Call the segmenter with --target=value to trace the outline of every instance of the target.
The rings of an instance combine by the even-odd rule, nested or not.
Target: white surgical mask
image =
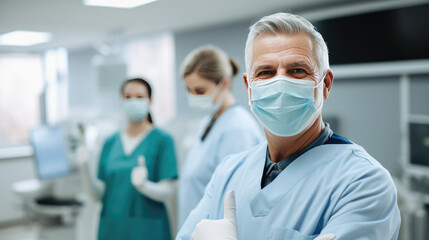
[[[316,86],[314,81],[308,80],[301,80],[289,78],[285,76],[279,76],[270,79],[252,82],[248,84],[251,98],[249,102],[252,111],[256,117],[266,129],[275,135],[284,137],[296,135],[310,126],[317,119],[323,104],[322,93],[318,91],[318,97],[317,102],[314,98],[314,90],[323,82],[324,76]]]
[[[188,103],[189,107],[196,111],[203,112],[208,112],[212,113],[217,111],[220,107],[220,101],[218,97],[218,102],[214,103],[214,99],[216,94],[219,90],[221,84],[218,84],[215,89],[211,94],[205,95],[195,95],[188,92],[187,96],[188,98]]]
[[[125,112],[127,116],[131,121],[136,122],[140,121],[148,115],[149,109],[149,104],[150,102],[148,98],[132,98],[128,99],[124,99],[123,105]]]

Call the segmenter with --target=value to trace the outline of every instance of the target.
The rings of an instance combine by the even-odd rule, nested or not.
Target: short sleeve
[[[111,140],[110,138],[106,140],[103,146],[100,156],[98,168],[97,178],[103,181],[107,180],[106,179],[105,163],[106,163],[108,156],[109,149],[111,148]]]
[[[210,213],[216,206],[214,199],[216,186],[215,185],[220,183],[218,178],[219,172],[222,172],[222,168],[220,165],[215,171],[205,189],[204,194],[202,198],[199,202],[197,206],[193,209],[180,229],[176,237],[176,240],[189,240],[194,230],[196,225],[202,220],[211,218]]]
[[[174,143],[172,139],[169,135],[165,135],[161,141],[160,147],[159,170],[158,176],[159,176],[158,180],[169,179],[175,179],[178,177],[177,170],[177,161],[175,152]]]

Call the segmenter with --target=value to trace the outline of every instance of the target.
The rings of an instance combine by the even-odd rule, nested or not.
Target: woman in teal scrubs
[[[166,240],[171,239],[169,223],[166,208],[163,202],[154,200],[152,196],[143,195],[131,182],[130,176],[133,169],[138,166],[138,158],[144,156],[147,173],[147,181],[153,184],[177,180],[177,170],[175,152],[172,138],[166,133],[154,126],[149,111],[149,107],[151,100],[151,87],[145,80],[137,78],[126,81],[121,88],[121,93],[123,97],[125,111],[129,119],[129,123],[125,131],[116,133],[105,141],[101,154],[98,172],[98,178],[104,182],[105,188],[104,192],[101,196],[102,204],[98,236],[99,240],[125,239],[130,240],[137,239]]]

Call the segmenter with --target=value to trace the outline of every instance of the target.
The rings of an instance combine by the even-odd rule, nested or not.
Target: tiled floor
[[[73,226],[52,226],[40,228],[40,227],[34,224],[30,226],[23,224],[18,224],[14,225],[6,226],[0,228],[0,240],[75,240],[75,231]]]
[[[5,226],[0,228],[0,240],[7,240],[34,239],[37,235],[37,228],[34,226],[26,226],[22,224],[14,224],[16,225]]]
[[[74,218],[60,218],[63,220],[55,219],[51,216],[50,217],[38,215],[38,218],[32,218],[33,224],[25,224],[23,220],[19,223],[12,224],[8,223],[0,225],[0,240],[77,240],[96,240],[98,229],[98,223],[101,206],[100,204],[87,201]],[[34,223],[35,219],[38,219],[38,222],[44,222],[43,227],[38,224]],[[68,226],[60,223],[69,223]]]

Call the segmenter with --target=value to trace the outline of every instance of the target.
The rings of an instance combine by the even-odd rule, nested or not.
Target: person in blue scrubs
[[[263,141],[263,135],[262,130],[252,115],[240,105],[236,101],[230,90],[232,78],[238,73],[238,66],[235,61],[220,49],[213,46],[203,46],[192,51],[184,60],[182,74],[188,93],[188,102],[190,107],[207,115],[200,126],[197,136],[190,150],[182,167],[179,182],[178,208],[179,212],[179,226],[183,223],[190,213],[197,205],[204,193],[205,188],[216,168],[227,155],[243,151]]]
[[[396,189],[389,173],[360,146],[333,132],[322,119],[323,102],[328,98],[333,82],[333,72],[329,69],[328,50],[323,38],[310,22],[299,16],[287,13],[278,13],[262,18],[250,28],[245,50],[246,64],[246,72],[243,77],[248,91],[251,110],[264,127],[267,141],[245,152],[227,157],[217,168],[211,179],[199,204],[187,219],[175,239],[211,240],[236,239],[347,240],[352,239],[385,240],[397,239],[401,220],[397,202]]]
[[[149,110],[152,92],[149,84],[144,79],[136,78],[125,81],[120,89],[123,99],[124,109],[129,121],[127,128],[123,131],[115,133],[105,141],[100,158],[98,172],[98,177],[104,184],[104,192],[93,188],[102,203],[102,207],[99,226],[98,239],[102,240],[127,239],[142,240],[146,239],[155,240],[168,240],[172,238],[166,208],[161,196],[167,196],[166,192],[171,190],[172,183],[177,177],[176,157],[172,137],[164,131],[153,126],[153,122]]]

